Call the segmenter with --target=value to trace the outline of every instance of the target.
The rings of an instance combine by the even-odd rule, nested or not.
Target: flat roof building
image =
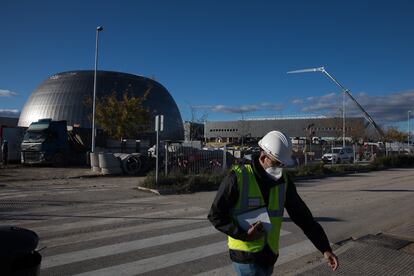
[[[204,132],[206,142],[237,142],[242,139],[246,140],[258,140],[263,137],[266,133],[272,130],[279,130],[285,133],[291,137],[319,137],[329,139],[342,137],[342,118],[330,118],[321,116],[319,117],[296,117],[270,118],[250,119],[234,121],[216,121],[206,122]],[[365,120],[361,117],[356,118],[346,118],[346,137],[354,137],[365,132]]]
[[[17,126],[19,118],[9,117],[0,117],[0,127],[13,127]]]

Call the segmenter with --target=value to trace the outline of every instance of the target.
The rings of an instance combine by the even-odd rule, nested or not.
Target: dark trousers
[[[2,161],[3,165],[8,165],[8,154],[6,153],[5,155],[3,152],[2,157]]]

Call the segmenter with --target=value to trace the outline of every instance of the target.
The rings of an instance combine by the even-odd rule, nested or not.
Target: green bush
[[[327,172],[327,168],[324,167],[323,163],[317,163],[319,164],[303,165],[302,165],[297,168],[293,171],[293,175],[296,176],[308,176],[323,175]]]
[[[354,172],[367,171],[371,170],[370,166],[358,164],[348,164],[334,165],[332,166],[328,165],[324,165],[322,162],[317,164],[303,165],[298,167],[294,169],[289,170],[292,175],[297,177],[316,176],[322,176],[341,173]]]
[[[225,172],[220,172],[200,174],[187,174],[179,173],[171,174],[166,176],[162,175],[159,175],[158,184],[156,183],[155,178],[155,172],[150,172],[147,176],[142,185],[147,188],[157,189],[164,192],[183,193],[189,193],[199,191],[212,190],[217,189],[225,175]]]
[[[380,169],[400,167],[413,167],[414,165],[414,156],[412,155],[395,155],[391,156],[383,156],[378,158],[374,160],[371,164],[374,169]]]
[[[367,171],[371,170],[365,165],[357,164],[342,164],[344,165],[335,166],[331,166],[329,169],[329,173],[336,173],[353,172]]]

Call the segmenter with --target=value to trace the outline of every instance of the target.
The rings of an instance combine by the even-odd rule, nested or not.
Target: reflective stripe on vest
[[[278,254],[280,231],[283,218],[285,195],[287,184],[287,176],[284,172],[283,176],[285,181],[271,188],[269,194],[269,204],[267,207],[272,226],[270,232],[260,239],[252,241],[246,241],[238,240],[228,236],[228,245],[230,249],[251,252],[260,252],[267,242],[272,251],[276,254]],[[264,200],[257,182],[251,165],[243,165],[233,167],[233,170],[236,174],[239,191],[239,199],[233,211],[233,217],[235,218],[239,214],[252,209],[265,206]]]

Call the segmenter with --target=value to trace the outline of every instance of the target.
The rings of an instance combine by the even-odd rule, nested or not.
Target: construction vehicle
[[[87,158],[86,154],[90,147],[86,141],[90,141],[90,131],[87,129],[67,126],[67,121],[54,121],[51,119],[41,119],[36,122],[31,123],[24,136],[21,146],[21,164],[43,164],[56,166],[73,165],[81,165],[86,163]]]

